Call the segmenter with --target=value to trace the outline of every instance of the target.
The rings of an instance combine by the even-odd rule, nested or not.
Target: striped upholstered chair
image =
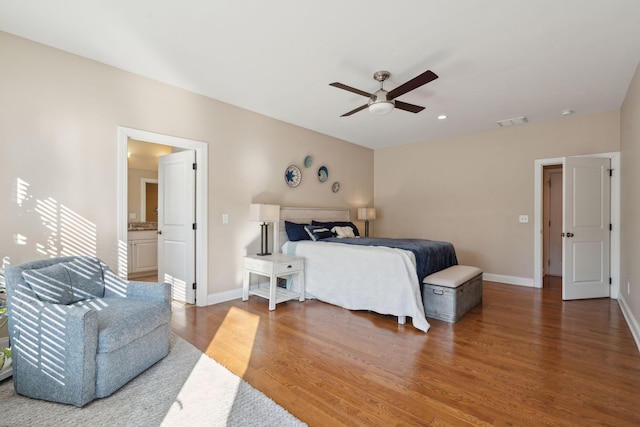
[[[171,309],[169,284],[126,281],[119,278],[99,259],[87,257],[67,257],[30,262],[8,268],[5,273],[7,289],[9,321],[9,335],[12,347],[14,386],[17,393],[33,398],[70,404],[80,407],[95,399],[109,396],[133,378],[167,355],[169,348]]]

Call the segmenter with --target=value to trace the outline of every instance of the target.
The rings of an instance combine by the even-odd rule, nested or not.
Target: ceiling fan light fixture
[[[368,103],[352,110],[340,116],[346,117],[368,108],[370,113],[379,115],[391,113],[395,108],[413,113],[418,113],[425,108],[398,100],[396,103],[396,98],[422,86],[438,78],[436,74],[429,70],[397,87],[389,92],[383,89],[383,82],[390,77],[390,73],[386,71],[379,71],[374,74],[374,79],[380,83],[380,89],[372,94],[346,85],[338,82],[330,83],[331,86],[364,96],[369,98]]]
[[[368,106],[369,112],[373,114],[382,115],[390,113],[394,109],[395,103],[394,99],[389,101],[387,91],[380,89],[372,95],[369,101]]]
[[[368,108],[370,113],[380,115],[389,114],[394,108],[394,103],[391,101],[377,101],[369,104]]]

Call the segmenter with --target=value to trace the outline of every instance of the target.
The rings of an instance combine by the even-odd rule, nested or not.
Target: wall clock
[[[302,176],[300,169],[296,165],[291,165],[287,167],[284,175],[286,183],[291,187],[296,187],[300,184]]]
[[[335,194],[336,193],[339,191],[340,187],[340,183],[336,181],[332,185],[332,190]]]

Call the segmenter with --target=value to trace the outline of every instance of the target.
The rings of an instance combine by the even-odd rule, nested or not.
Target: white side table
[[[275,310],[276,304],[282,302],[298,298],[301,302],[305,300],[304,273],[304,258],[279,254],[273,254],[265,256],[252,255],[244,257],[243,301],[248,300],[249,294],[260,296],[269,300],[269,310]],[[300,293],[277,287],[277,278],[298,273],[300,288]],[[269,289],[256,287],[251,289],[249,285],[251,273],[269,277],[270,281]]]

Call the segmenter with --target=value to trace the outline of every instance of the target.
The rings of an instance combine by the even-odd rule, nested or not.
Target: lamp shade
[[[279,221],[280,217],[280,205],[258,204],[250,204],[250,220],[258,222],[272,222]]]
[[[375,220],[376,218],[376,209],[374,208],[359,208],[358,211],[358,219],[361,220]]]

